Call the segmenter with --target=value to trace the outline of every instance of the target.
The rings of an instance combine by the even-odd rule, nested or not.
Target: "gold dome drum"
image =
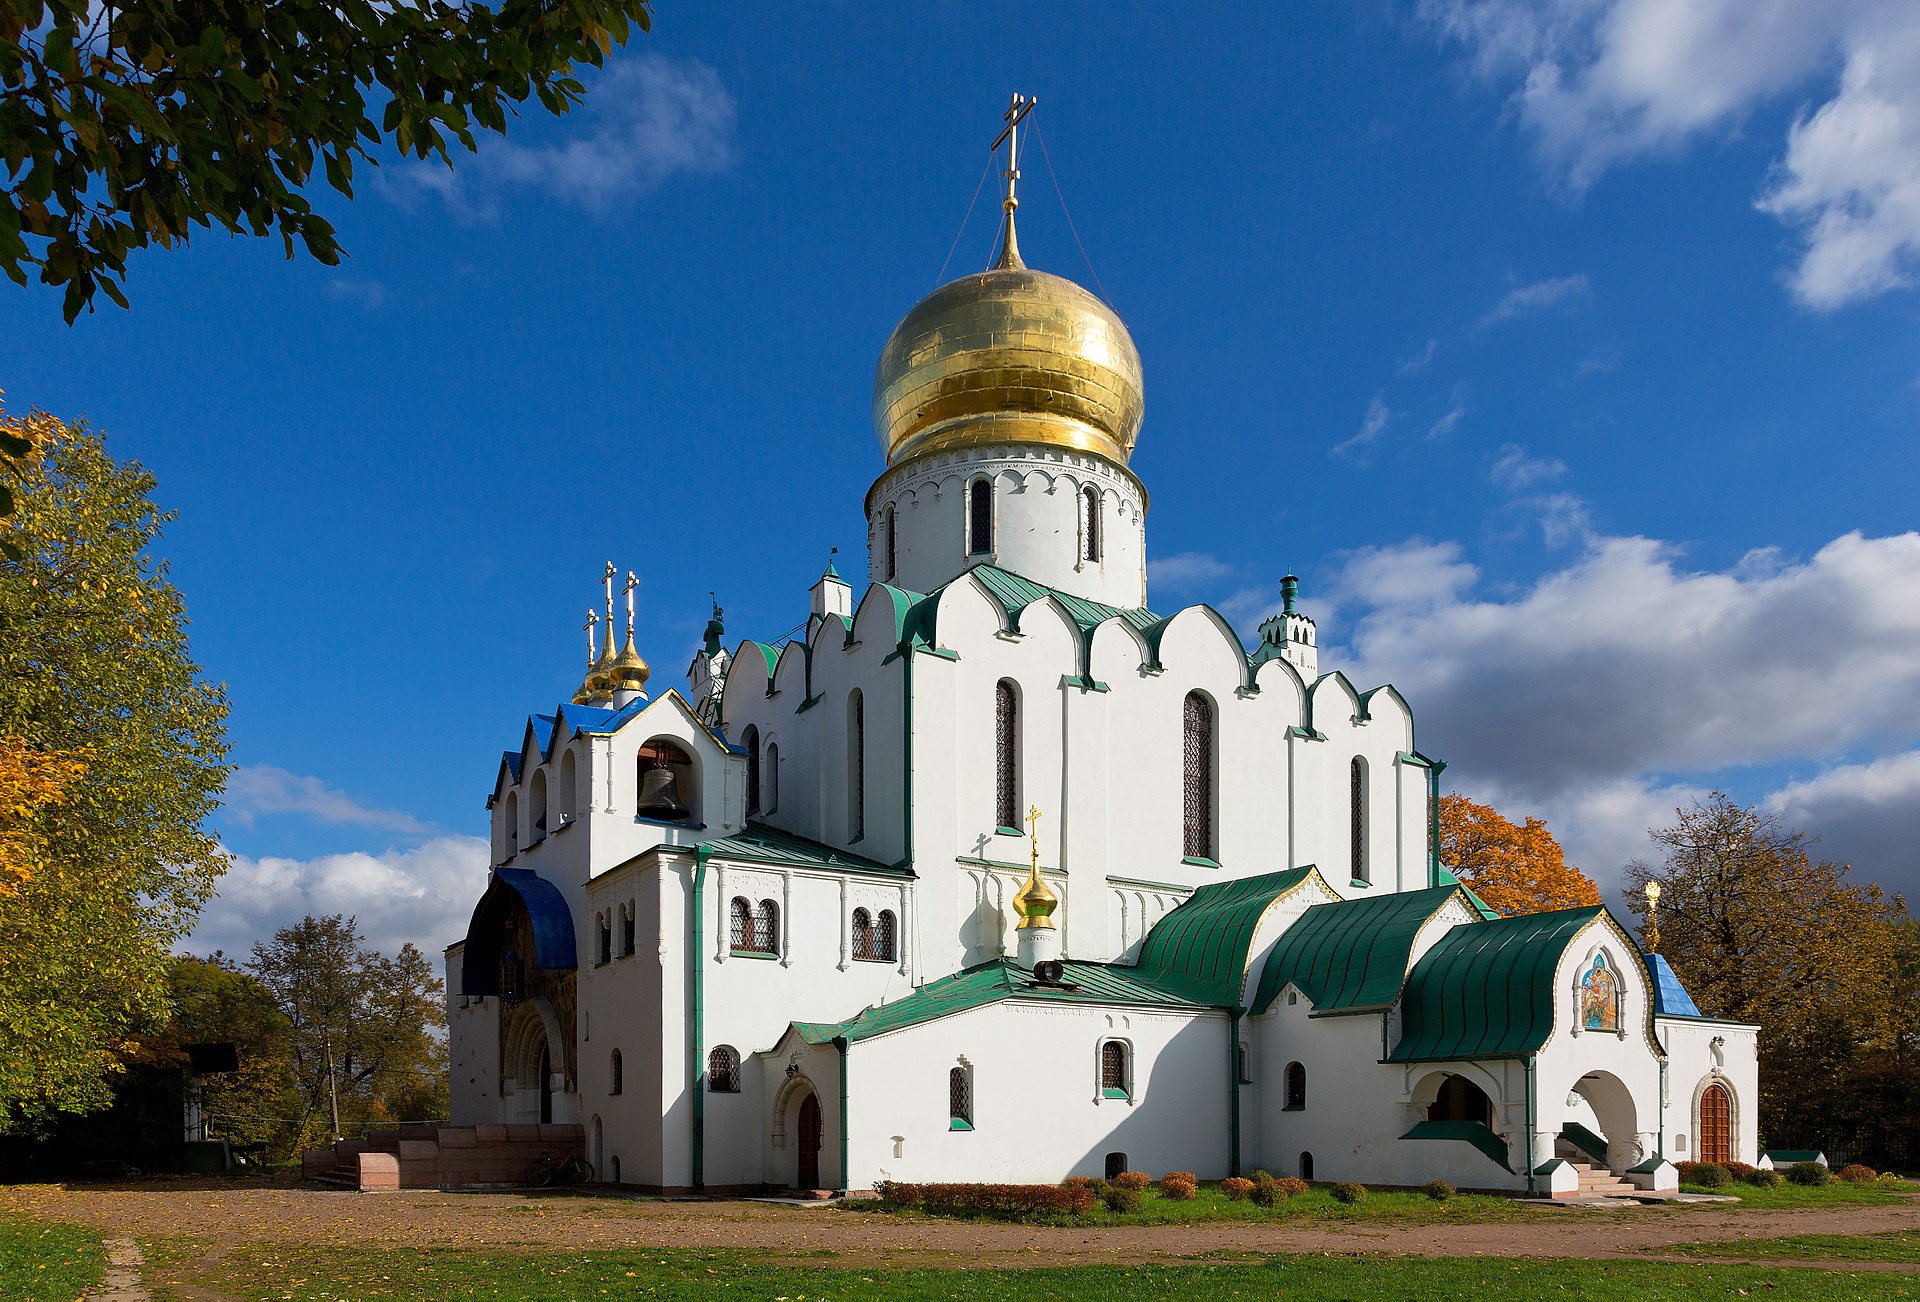
[[[1064,278],[1018,266],[1002,266],[940,286],[913,308],[894,331],[880,357],[875,376],[874,421],[891,465],[932,452],[1010,442],[1059,446],[1094,453],[1125,465],[1133,449],[1143,417],[1143,376],[1138,352],[1119,317],[1091,293]]]

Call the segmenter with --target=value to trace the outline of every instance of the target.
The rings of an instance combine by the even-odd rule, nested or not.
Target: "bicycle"
[[[534,1187],[545,1188],[556,1184],[569,1185],[582,1185],[591,1183],[594,1177],[594,1169],[591,1163],[577,1153],[569,1152],[557,1160],[552,1153],[540,1154],[529,1163],[523,1174],[523,1183]]]

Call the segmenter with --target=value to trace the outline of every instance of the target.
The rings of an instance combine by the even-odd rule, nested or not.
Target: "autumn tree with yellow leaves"
[[[1490,908],[1504,915],[1526,914],[1600,904],[1597,885],[1576,867],[1566,864],[1562,848],[1542,821],[1530,816],[1518,826],[1490,806],[1476,803],[1457,792],[1441,797],[1439,808],[1440,860]]]
[[[225,862],[206,825],[226,776],[225,693],[202,680],[188,652],[184,602],[150,548],[171,518],[149,499],[155,480],[137,464],[116,462],[90,428],[37,412],[11,419],[0,409],[0,478],[14,509],[0,521],[0,1133],[48,1113],[86,1111],[108,1103],[115,1072],[166,1019],[171,946],[190,931]]]

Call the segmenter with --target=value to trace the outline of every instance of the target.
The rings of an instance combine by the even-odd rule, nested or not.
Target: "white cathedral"
[[[490,794],[493,870],[464,940],[447,948],[453,1123],[498,1135],[575,1125],[598,1180],[652,1191],[865,1190],[884,1180],[1038,1182],[1138,1168],[1417,1185],[1429,1180],[1548,1197],[1673,1190],[1678,1160],[1756,1160],[1756,1027],[1701,1016],[1670,969],[1602,907],[1501,918],[1455,880],[1436,854],[1439,762],[1421,751],[1402,695],[1325,671],[1293,577],[1251,649],[1206,605],[1157,613],[1145,591],[1147,489],[1128,467],[1143,418],[1142,365],[1124,324],[1098,297],[1020,260],[1010,175],[998,264],[941,286],[909,311],[880,353],[872,406],[887,463],[865,495],[871,581],[860,599],[831,566],[814,584],[806,623],[784,640],[723,646],[719,609],[682,691],[652,693],[631,629],[616,651],[611,576],[602,646],[572,702],[528,719]]]

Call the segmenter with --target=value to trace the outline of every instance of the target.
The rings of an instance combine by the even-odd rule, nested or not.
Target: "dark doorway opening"
[[[1308,1181],[1312,1181],[1314,1177],[1313,1155],[1309,1152],[1303,1151],[1299,1156],[1299,1178]]]
[[[1474,1083],[1458,1075],[1448,1075],[1429,1109],[1428,1121],[1473,1121],[1492,1128],[1493,1108],[1490,1097]]]
[[[819,1164],[819,1153],[822,1141],[822,1112],[816,1096],[810,1093],[801,1102],[797,1125],[799,1150],[798,1155],[797,1184],[799,1188],[811,1190],[820,1187]]]
[[[1112,1152],[1105,1155],[1104,1168],[1104,1178],[1111,1180],[1127,1170],[1127,1155],[1123,1152]]]

